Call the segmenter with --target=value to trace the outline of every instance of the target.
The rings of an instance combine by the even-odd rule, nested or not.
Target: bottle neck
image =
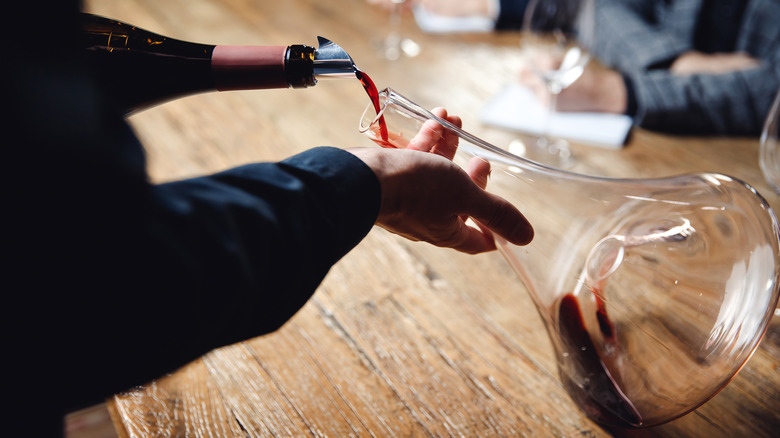
[[[195,43],[162,36],[118,21],[85,13],[82,17],[82,46],[85,50],[92,67],[107,93],[127,114],[132,112],[187,95],[211,91],[307,87],[316,84],[313,72],[313,61],[315,50],[311,47],[299,45],[289,46],[219,46]]]
[[[313,62],[315,50],[311,47],[302,45],[282,46],[235,46],[219,45],[214,47],[211,59],[211,65],[216,89],[220,91],[235,90],[285,88],[303,88],[315,85]]]

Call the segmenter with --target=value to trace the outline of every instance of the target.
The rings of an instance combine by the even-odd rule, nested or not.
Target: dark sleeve
[[[775,94],[780,86],[780,75],[774,67],[766,65],[764,67],[718,75],[675,75],[666,70],[657,70],[631,75],[636,99],[636,110],[635,121],[640,125],[649,129],[675,133],[696,134],[741,135],[755,136],[759,135]]]
[[[630,77],[626,73],[621,73],[621,74],[626,91],[626,109],[625,114],[636,118],[637,110],[636,93],[633,82]]]
[[[342,149],[322,147],[313,149],[277,163],[251,164],[209,176],[151,187],[148,212],[144,220],[153,244],[170,252],[179,262],[173,266],[182,271],[172,277],[176,284],[187,283],[190,291],[182,298],[198,303],[193,309],[194,348],[204,339],[213,339],[212,345],[229,343],[275,330],[290,318],[308,299],[333,264],[360,242],[374,224],[379,208],[379,186],[375,174],[360,160]],[[229,314],[225,321],[217,318]]]
[[[500,5],[499,15],[496,22],[495,27],[498,30],[516,30],[522,28],[523,18],[529,0],[500,0],[499,7]]]
[[[743,51],[760,61],[760,66],[752,69],[721,74],[674,75],[667,70],[629,71],[636,98],[636,122],[647,128],[679,133],[697,133],[756,136],[760,134],[774,96],[780,88],[780,27],[776,25],[780,20],[780,8],[775,7],[774,2],[763,0],[752,0],[747,7],[737,43],[737,51]]]
[[[638,71],[666,64],[691,48],[691,36],[696,15],[696,2],[686,1],[679,1],[672,3],[641,0],[597,0],[595,4],[595,18],[596,22],[593,52],[603,63],[623,71]]]
[[[46,405],[34,413],[43,430],[60,426],[62,414],[162,376],[215,348],[276,330],[303,306],[331,267],[371,230],[379,210],[380,184],[371,170],[354,155],[336,148],[316,148],[277,163],[253,164],[198,178],[156,185],[148,180],[143,149],[125,121],[104,102],[87,72],[64,55],[62,59],[21,59],[8,65],[12,85],[5,95],[11,111],[2,128],[13,140],[5,155],[10,168],[3,173],[6,220],[3,249],[7,265],[3,327],[12,337],[6,346],[16,357],[9,372],[16,377],[9,394],[19,406]]]
[[[380,191],[377,178],[364,163],[348,152],[333,148],[317,148],[277,163],[264,163],[248,165],[210,176],[149,187],[138,206],[141,210],[136,223],[124,223],[124,227],[139,227],[132,233],[139,244],[120,238],[121,245],[107,249],[98,243],[102,256],[122,260],[120,267],[102,266],[113,277],[104,279],[113,286],[112,299],[104,301],[106,311],[119,321],[101,341],[101,356],[117,359],[105,382],[96,382],[95,390],[118,390],[156,378],[215,348],[244,340],[276,330],[294,315],[308,300],[333,264],[360,242],[373,226],[379,207]],[[106,368],[81,365],[85,375],[95,380]]]

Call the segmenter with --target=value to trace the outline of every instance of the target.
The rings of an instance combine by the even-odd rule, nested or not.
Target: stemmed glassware
[[[592,45],[595,24],[593,0],[530,0],[523,19],[523,31],[521,43],[523,63],[526,69],[531,71],[543,84],[547,94],[548,111],[546,115],[542,133],[537,140],[537,147],[543,151],[539,161],[561,168],[568,167],[573,161],[569,144],[565,140],[551,136],[550,132],[551,122],[556,109],[558,95],[580,77],[590,59],[589,49]]]
[[[780,195],[780,152],[778,142],[778,126],[780,126],[780,91],[779,89],[766,119],[760,141],[760,158],[759,162],[764,177],[774,190],[776,194]]]
[[[755,351],[774,314],[780,282],[780,237],[775,213],[760,195],[745,183],[721,174],[697,173],[659,179],[612,179],[587,176],[539,164],[492,145],[438,117],[390,89],[381,91],[379,115],[371,103],[361,119],[360,130],[381,146],[405,148],[425,121],[433,120],[460,136],[455,162],[462,166],[475,159],[488,161],[492,169],[486,190],[500,195],[518,207],[535,228],[535,239],[527,246],[515,246],[497,237],[498,247],[534,301],[554,346],[561,381],[577,405],[595,421],[612,426],[635,428],[653,426],[682,416],[709,400],[731,380]]]
[[[411,39],[403,36],[401,30],[401,26],[406,0],[391,0],[392,5],[390,14],[389,23],[390,30],[382,42],[382,53],[386,60],[395,60],[399,58],[403,55],[413,57],[419,54],[420,49],[418,44]]]

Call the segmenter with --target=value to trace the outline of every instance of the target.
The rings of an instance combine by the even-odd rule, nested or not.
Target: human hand
[[[680,75],[701,74],[719,74],[759,67],[760,61],[743,52],[707,54],[695,51],[689,51],[679,56],[671,65],[670,70],[672,73]]]
[[[414,241],[424,241],[437,246],[452,248],[462,252],[474,254],[489,251],[496,248],[492,232],[497,233],[512,243],[520,245],[528,244],[533,239],[533,228],[519,211],[511,204],[499,197],[484,190],[490,169],[486,161],[476,158],[471,161],[465,171],[451,161],[457,150],[458,137],[432,121],[427,121],[405,149],[356,148],[348,150],[370,166],[379,179],[382,190],[382,200],[377,225]],[[438,108],[432,112],[460,127],[460,118],[448,117],[445,110]],[[477,223],[477,227],[469,226],[465,221],[471,216]]]
[[[627,98],[627,91],[621,74],[614,70],[606,68],[599,62],[592,60],[586,66],[581,76],[568,87],[562,90],[558,96],[556,103],[556,111],[563,111],[600,112],[622,114],[626,112]],[[527,69],[522,69],[520,75],[520,82],[531,89],[540,101],[546,106],[549,101],[549,91],[538,75]]]

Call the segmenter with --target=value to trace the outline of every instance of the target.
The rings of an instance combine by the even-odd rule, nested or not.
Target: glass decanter
[[[772,317],[778,298],[780,236],[776,216],[762,197],[745,183],[722,174],[698,173],[659,179],[614,179],[586,176],[541,165],[500,149],[439,118],[390,89],[380,92],[381,110],[378,115],[371,104],[363,114],[360,130],[382,146],[404,148],[426,120],[433,120],[460,135],[456,162],[464,167],[469,159],[484,159],[492,166],[487,190],[506,198],[521,210],[535,228],[535,239],[527,246],[514,246],[499,238],[496,243],[532,297],[552,339],[562,383],[578,406],[594,420],[606,425],[634,428],[655,426],[691,412],[712,397],[732,379],[755,351]]]

